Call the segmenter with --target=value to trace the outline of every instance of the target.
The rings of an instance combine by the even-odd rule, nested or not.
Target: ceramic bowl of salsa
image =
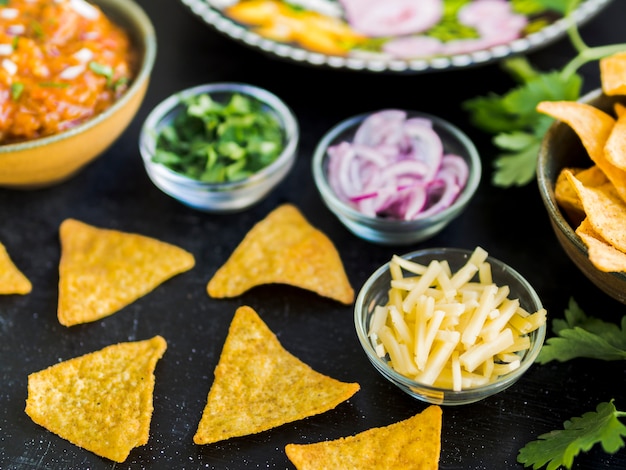
[[[476,192],[482,173],[481,161],[477,149],[467,135],[453,124],[436,116],[412,110],[385,109],[351,117],[339,123],[328,131],[317,144],[312,161],[312,170],[315,183],[324,203],[352,233],[370,242],[383,245],[406,245],[421,242],[436,235],[462,213]]]
[[[55,185],[72,177],[109,148],[125,130],[134,118],[145,96],[156,55],[156,35],[150,19],[140,6],[131,0],[94,0],[92,4],[82,0],[51,2],[23,2],[19,8],[10,4],[2,8],[6,11],[1,20],[0,47],[2,70],[0,80],[5,82],[9,90],[4,96],[3,109],[7,110],[8,119],[0,122],[0,187],[28,189]],[[42,26],[40,32],[24,27],[27,18],[35,17]],[[60,39],[59,25],[73,25],[71,32]],[[58,38],[52,47],[50,37]],[[45,21],[48,16],[56,21]],[[44,59],[36,60],[43,53]],[[80,39],[81,47],[75,45]]]

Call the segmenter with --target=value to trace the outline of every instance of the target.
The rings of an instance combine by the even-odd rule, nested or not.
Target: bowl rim
[[[382,375],[396,385],[400,384],[407,388],[418,388],[434,394],[445,394],[445,398],[440,402],[445,405],[447,401],[454,401],[468,395],[478,394],[485,397],[503,390],[516,381],[533,365],[544,343],[547,332],[547,321],[532,333],[535,338],[530,348],[523,356],[520,362],[520,367],[484,385],[455,391],[451,389],[424,384],[409,378],[393,369],[385,360],[377,355],[364,327],[366,310],[368,306],[365,302],[372,285],[382,276],[389,272],[390,260],[375,270],[367,279],[362,286],[356,298],[353,315],[356,332],[360,343],[368,359],[372,362]],[[405,259],[414,259],[421,256],[438,255],[436,259],[445,259],[446,255],[457,254],[468,258],[472,254],[472,250],[450,247],[431,247],[408,252],[399,256]],[[544,308],[539,295],[526,278],[509,265],[489,254],[486,260],[493,266],[506,270],[511,273],[528,293],[534,304],[539,308]],[[424,394],[412,391],[420,396]]]
[[[417,226],[430,226],[446,220],[459,208],[463,207],[471,200],[477,189],[482,177],[482,163],[477,148],[471,139],[456,125],[442,118],[432,114],[411,109],[395,108],[386,108],[380,110],[361,113],[344,119],[329,129],[322,137],[315,147],[311,164],[315,183],[323,198],[334,212],[350,218],[357,223],[364,225],[369,225],[373,223],[385,228],[413,228]],[[359,124],[371,115],[381,111],[390,109],[406,112],[409,116],[426,118],[432,122],[436,131],[438,126],[456,138],[465,150],[465,155],[461,156],[468,162],[469,170],[468,181],[459,195],[452,204],[441,211],[426,217],[407,220],[390,219],[370,216],[362,213],[339,198],[329,185],[324,168],[324,163],[330,143],[339,135],[346,130]],[[445,149],[445,141],[441,140]]]
[[[156,59],[157,47],[157,42],[155,30],[150,18],[140,5],[133,0],[93,0],[96,5],[104,10],[115,11],[119,17],[126,17],[131,19],[130,23],[137,27],[138,34],[133,39],[143,52],[137,74],[124,94],[105,110],[81,123],[66,130],[47,136],[9,144],[0,145],[0,155],[46,146],[54,142],[70,138],[96,126],[118,112],[122,108],[142,89],[149,80]],[[135,33],[135,29],[130,30],[126,24],[124,27],[132,37]],[[104,13],[109,17],[109,13]]]
[[[589,255],[588,249],[580,237],[576,234],[574,229],[570,224],[557,202],[554,190],[555,182],[549,179],[543,170],[547,165],[549,154],[548,150],[549,138],[556,130],[567,124],[556,119],[549,127],[542,140],[538,156],[536,175],[540,195],[547,209],[551,220],[556,224],[558,228],[573,245],[588,259]],[[602,88],[596,88],[586,93],[578,99],[579,102],[588,103],[601,98],[604,94]],[[612,276],[622,281],[626,281],[626,273],[618,272],[601,272],[604,274]]]
[[[215,82],[197,85],[175,92],[156,105],[148,115],[141,128],[140,135],[140,151],[144,164],[173,183],[203,189],[207,191],[224,192],[238,190],[265,181],[278,169],[292,164],[295,159],[300,136],[299,126],[295,113],[283,100],[273,93],[261,87],[243,82],[231,81]],[[219,93],[220,92],[233,93],[238,92],[254,99],[271,108],[280,117],[280,123],[286,138],[286,143],[280,154],[273,162],[247,177],[240,180],[218,183],[205,182],[188,177],[152,160],[155,148],[155,131],[164,117],[182,103],[182,99],[192,96],[203,94]]]

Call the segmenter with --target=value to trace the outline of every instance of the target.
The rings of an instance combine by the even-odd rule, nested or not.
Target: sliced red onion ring
[[[372,114],[363,121],[356,132],[353,142],[344,141],[328,148],[328,177],[330,186],[338,197],[365,215],[400,220],[413,220],[435,214],[452,205],[468,181],[469,169],[465,160],[456,154],[444,154],[443,144],[429,119],[418,117],[407,118],[407,112],[389,109]]]

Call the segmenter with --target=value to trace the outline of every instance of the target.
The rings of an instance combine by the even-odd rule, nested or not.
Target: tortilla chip
[[[408,419],[383,427],[370,429],[353,436],[310,444],[286,444],[285,451],[288,457],[298,470],[348,469],[357,470],[387,469],[420,470],[435,470],[439,468],[439,462],[441,446],[442,409],[435,405],[431,405],[420,413]]]
[[[626,201],[626,172],[612,164],[606,157],[604,151],[605,145],[614,127],[616,120],[605,112],[591,105],[585,103],[572,101],[542,101],[537,106],[537,111],[551,116],[569,125],[578,136],[592,161],[598,166],[617,189],[622,200]]]
[[[244,306],[237,309],[231,324],[215,373],[215,378],[208,395],[207,401],[193,441],[197,444],[208,444],[235,437],[258,433],[288,423],[328,411],[348,399],[360,389],[359,383],[344,383],[316,372],[284,349],[274,334],[251,307]]]
[[[0,241],[0,295],[5,294],[29,294],[32,290],[32,285],[30,281],[16,266],[11,259],[4,245]]]
[[[615,113],[618,118],[626,114],[626,105],[622,104],[623,103],[616,102],[613,107]]]
[[[586,186],[593,187],[597,187],[609,183],[609,181],[603,171],[596,165],[592,165],[591,167],[575,172],[576,178],[580,181]]]
[[[309,290],[348,305],[354,300],[354,291],[347,277],[340,257],[334,245],[326,235],[312,226],[302,215],[296,207],[290,204],[284,204],[273,211],[251,229],[223,266],[219,268],[207,285],[207,293],[214,298],[235,297],[256,286],[273,283],[286,284]]]
[[[601,86],[604,94],[611,96],[614,95],[626,95],[626,52],[621,52],[603,58],[599,61],[601,80]]]
[[[193,267],[195,262],[192,254],[176,246],[141,235],[94,227],[73,219],[67,219],[60,226],[60,237],[62,250],[59,268],[59,284],[58,319],[61,324],[68,326],[94,321],[112,314],[153,290],[166,280]]]
[[[588,254],[590,262],[599,270],[605,272],[626,272],[626,254],[612,246],[599,236],[586,218],[576,229],[576,233],[581,239],[588,249]]]
[[[592,187],[600,186],[609,182],[605,174],[601,171],[597,165],[592,165],[591,167],[583,169],[579,168],[563,168],[559,173],[555,182],[555,198],[559,206],[566,214],[571,223],[576,226],[584,219],[586,215],[581,201],[574,187],[570,182],[566,175],[565,171],[567,170],[574,174],[578,180],[582,182],[585,186]]]
[[[74,444],[98,455],[117,462],[124,462],[133,448],[147,443],[153,409],[154,370],[157,362],[166,351],[166,342],[162,337],[156,336],[148,340],[115,344],[94,352],[62,362],[28,376],[28,394],[25,411],[34,422]]]
[[[575,188],[582,203],[589,223],[596,233],[614,247],[622,252],[626,251],[626,203],[623,202],[612,184],[608,184],[597,187],[586,187],[570,172],[565,173]]]
[[[618,118],[605,144],[605,157],[614,166],[622,170],[626,170],[626,114],[625,114]]]
[[[578,224],[584,217],[584,209],[577,193],[567,177],[564,170],[570,170],[574,175],[582,171],[578,168],[565,168],[558,173],[554,188],[555,198],[558,205],[567,215],[569,219],[574,221],[574,224]]]

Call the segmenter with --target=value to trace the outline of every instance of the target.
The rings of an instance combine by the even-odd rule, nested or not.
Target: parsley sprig
[[[576,456],[581,452],[586,452],[599,442],[605,452],[612,454],[621,449],[624,445],[623,439],[626,435],[626,427],[618,419],[626,417],[626,412],[617,410],[612,400],[598,404],[595,411],[586,412],[581,416],[565,421],[562,430],[556,430],[540,435],[537,440],[530,442],[520,450],[517,458],[518,462],[536,469],[546,466],[546,470],[555,470],[561,467],[570,469]]]
[[[537,362],[544,364],[553,360],[564,362],[576,358],[588,358],[608,361],[619,360],[626,360],[626,315],[621,319],[621,326],[592,317],[586,315],[575,300],[571,297],[568,307],[564,313],[565,319],[553,319],[552,326],[555,336],[547,339],[537,358]]]
[[[542,139],[553,120],[552,117],[540,115],[535,108],[540,101],[579,100],[584,80],[577,72],[584,65],[615,53],[626,50],[626,44],[618,44],[590,47],[583,40],[574,21],[570,20],[568,28],[568,36],[577,54],[560,70],[542,72],[533,67],[526,56],[521,56],[505,59],[502,63],[504,70],[519,84],[501,96],[495,93],[466,100],[462,105],[465,110],[469,112],[471,122],[480,129],[493,135],[493,145],[501,151],[493,160],[492,184],[500,187],[523,186],[534,180],[537,157]],[[571,13],[581,0],[561,0],[566,19],[571,19]],[[537,0],[546,5],[555,4],[554,0]]]
[[[581,452],[588,452],[595,444],[600,444],[605,453],[613,454],[625,446],[626,426],[618,419],[626,417],[626,411],[617,410],[612,399],[610,402],[602,402],[598,404],[595,411],[587,412],[564,422],[563,429],[553,431],[540,435],[537,439],[526,444],[518,453],[517,461],[536,470],[545,466],[547,470],[555,470],[560,467],[571,468],[575,458]],[[553,337],[547,339],[537,359],[542,364],[555,360],[562,362],[577,358],[587,358],[610,361],[626,359],[626,315],[621,319],[621,326],[586,315],[574,299],[570,298],[568,306],[564,313],[564,319],[554,319],[552,323]]]

